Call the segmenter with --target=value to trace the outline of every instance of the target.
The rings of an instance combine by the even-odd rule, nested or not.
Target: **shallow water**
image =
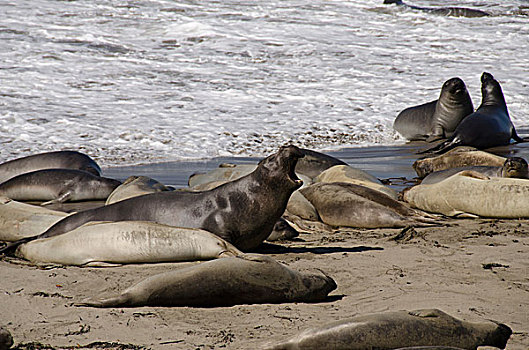
[[[476,107],[481,103],[479,77],[483,71],[490,71],[501,83],[515,127],[529,126],[529,19],[528,1],[451,1],[450,5],[478,8],[494,14],[485,18],[454,18],[407,10],[375,0],[325,1],[321,0],[261,1],[83,1],[14,0],[0,2],[0,141],[0,161],[49,150],[72,149],[88,153],[104,166],[238,156],[260,157],[276,150],[278,146],[290,142],[304,147],[329,150],[350,147],[399,145],[405,142],[391,128],[397,113],[404,108],[436,99],[443,81],[458,75],[465,81]],[[436,6],[444,1],[409,1],[417,5]]]

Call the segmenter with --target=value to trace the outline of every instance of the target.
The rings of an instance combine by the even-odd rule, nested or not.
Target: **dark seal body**
[[[39,236],[15,242],[9,249],[29,240],[59,235],[72,230],[90,221],[125,221],[129,220],[150,221],[172,226],[204,229],[219,236],[242,250],[254,249],[270,235],[274,226],[284,212],[290,195],[303,184],[297,177],[294,171],[298,158],[303,156],[296,146],[280,147],[278,152],[262,160],[255,171],[243,177],[208,191],[200,192],[186,192],[182,191],[153,193],[120,201],[106,206],[76,213],[59,222]]]
[[[313,273],[301,273],[293,270],[269,257],[255,254],[244,254],[236,257],[223,258],[193,266],[152,276],[125,290],[117,297],[81,303],[77,306],[112,307],[158,306],[228,306],[245,304],[295,302],[314,302],[324,300],[330,292],[336,288],[336,284],[334,280],[320,271]]]
[[[457,127],[452,137],[439,145],[420,153],[432,152],[437,153],[441,153],[458,146],[472,146],[481,149],[504,145],[509,145],[511,138],[518,142],[524,141],[517,134],[510,118],[502,90],[500,84],[491,74],[484,72],[481,79],[482,102],[476,111],[465,118]]]
[[[56,202],[75,201],[98,200],[105,200],[113,190],[122,183],[117,180],[97,176],[85,171],[69,169],[45,169],[22,174],[14,177],[1,184],[0,185],[0,195],[8,197],[14,200],[23,201],[51,201]]]
[[[489,16],[490,14],[486,12],[481,10],[461,7],[442,7],[436,8],[415,6],[406,4],[401,0],[384,0],[384,4],[394,4],[406,7],[411,9],[444,16],[465,17],[480,17]]]
[[[437,309],[426,310],[404,311],[391,312],[358,316],[328,324],[317,328],[306,330],[287,341],[264,349],[273,350],[308,350],[316,349],[339,350],[353,350],[376,349],[380,350],[419,346],[442,346],[460,348],[468,350],[476,350],[478,346],[492,346],[504,349],[512,331],[508,326],[491,321],[487,321],[483,323],[472,323],[459,320]]]
[[[421,105],[410,107],[400,112],[394,122],[393,128],[404,137],[409,140],[424,140],[431,141],[451,137],[456,128],[463,119],[474,111],[472,101],[464,83],[460,78],[451,78],[444,83],[438,100],[426,103]]]
[[[98,176],[101,174],[101,169],[95,161],[87,155],[74,151],[56,151],[33,155],[8,161],[4,163],[0,164],[0,183],[5,181],[15,176],[25,173],[43,169],[58,168],[83,170]]]

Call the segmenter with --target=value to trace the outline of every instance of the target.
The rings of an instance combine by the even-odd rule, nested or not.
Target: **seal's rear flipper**
[[[437,145],[431,148],[427,149],[426,150],[417,152],[417,154],[433,153],[437,154],[441,154],[456,147],[461,145],[461,141],[453,139],[452,140],[448,140]]]
[[[37,237],[26,237],[13,242],[8,242],[6,246],[1,248],[0,249],[0,255],[6,255],[14,253],[15,250],[22,244],[26,243],[35,239]]]

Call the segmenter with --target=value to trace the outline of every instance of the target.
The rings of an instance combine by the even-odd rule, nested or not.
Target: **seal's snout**
[[[494,79],[494,78],[491,74],[487,72],[483,72],[482,76],[481,77],[481,83],[483,84],[489,81],[495,80]]]

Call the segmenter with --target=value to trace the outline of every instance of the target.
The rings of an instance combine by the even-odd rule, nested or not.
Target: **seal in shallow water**
[[[0,185],[0,195],[5,196],[18,201],[48,201],[42,205],[53,203],[71,201],[106,200],[111,192],[122,183],[117,180],[97,176],[85,171],[70,169],[45,169],[23,174],[13,177]]]
[[[34,239],[55,236],[72,230],[90,221],[125,221],[130,220],[151,221],[172,226],[204,229],[219,236],[242,250],[254,249],[269,236],[275,224],[284,212],[290,195],[303,184],[297,177],[294,171],[297,161],[302,155],[298,148],[294,146],[280,147],[278,152],[262,160],[254,172],[237,180],[227,183],[212,190],[201,192],[183,192],[178,191],[154,193],[128,199],[102,207],[76,213],[59,222],[41,235],[18,241],[3,250],[12,250],[18,244]]]
[[[415,6],[406,4],[401,0],[384,0],[384,4],[394,4],[415,10],[426,12],[438,15],[450,16],[459,17],[480,17],[489,16],[490,14],[486,12],[481,10],[468,8],[458,7],[442,7],[436,8]]]
[[[507,107],[501,87],[499,83],[490,73],[484,72],[481,77],[482,102],[476,111],[463,119],[449,139],[429,149],[420,153],[434,152],[435,153],[442,153],[455,147],[460,146],[472,146],[481,149],[504,145],[508,145],[513,138],[517,143],[525,141],[518,136],[510,118]]]
[[[56,151],[54,152],[50,152],[32,155],[8,161],[4,163],[0,164],[0,183],[4,182],[13,177],[21,174],[44,169],[57,168],[83,170],[98,176],[101,174],[101,169],[95,161],[87,155],[74,151]]]
[[[426,140],[430,142],[441,139],[450,137],[463,118],[471,114],[474,110],[472,101],[464,83],[460,78],[453,78],[448,80],[443,84],[440,95],[438,100],[412,107],[407,108],[399,113],[394,122],[393,128],[404,137],[409,140]]]
[[[470,350],[476,350],[478,346],[491,346],[504,349],[512,331],[508,326],[492,321],[477,323],[461,321],[437,309],[422,309],[422,310],[390,312],[357,316],[303,331],[298,335],[289,340],[270,347],[263,347],[268,350],[300,350],[325,349],[334,350],[395,349],[400,347],[421,346],[443,346],[460,348]]]
[[[110,307],[167,306],[228,306],[244,304],[295,302],[314,302],[324,300],[330,292],[336,288],[334,280],[320,271],[313,273],[302,273],[295,271],[267,256],[252,254],[244,254],[239,256],[219,259],[180,269],[152,276],[125,290],[119,296],[106,299],[86,301],[77,306]]]

